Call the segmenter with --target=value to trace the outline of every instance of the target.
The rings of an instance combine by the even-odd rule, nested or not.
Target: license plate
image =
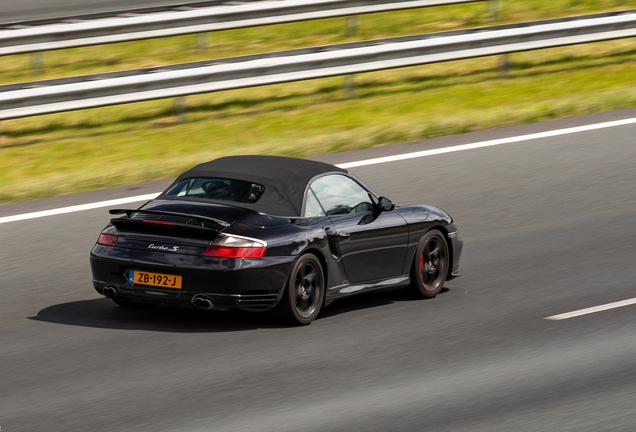
[[[140,271],[130,271],[129,276],[129,283],[133,284],[154,286],[167,288],[180,289],[182,288],[182,276],[170,275]]]

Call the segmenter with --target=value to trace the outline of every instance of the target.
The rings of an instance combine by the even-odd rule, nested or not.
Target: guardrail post
[[[352,75],[345,75],[343,81],[343,86],[345,98],[352,98],[356,96],[356,94],[355,75],[351,74]]]
[[[177,96],[174,100],[173,111],[174,109],[174,114],[178,119],[180,121],[184,121],[186,117],[187,113],[187,110],[186,97],[182,96],[178,97]]]
[[[209,41],[209,37],[208,33],[198,33],[196,36],[196,49],[204,49],[208,47]]]
[[[348,16],[347,19],[347,23],[346,36],[348,37],[357,34],[359,28],[360,22],[360,17],[359,15],[355,15],[353,16]]]
[[[33,52],[35,53],[31,53],[31,73],[34,75],[40,74],[44,72],[44,62],[45,64],[44,56],[44,52]]]
[[[489,18],[493,20],[497,20],[499,18],[499,14],[501,10],[501,0],[489,0]]]
[[[509,54],[504,54],[500,56],[499,55],[499,60],[498,64],[499,74],[500,78],[506,78],[509,76],[510,64],[509,58]]]
[[[355,81],[355,75],[351,74],[352,75],[344,75],[343,86],[345,98],[352,98],[356,96]],[[360,22],[360,18],[358,14],[353,16],[347,16],[347,23],[346,36],[349,37],[357,34],[359,28]]]

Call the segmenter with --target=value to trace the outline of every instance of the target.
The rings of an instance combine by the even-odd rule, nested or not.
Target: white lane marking
[[[561,314],[548,317],[544,319],[553,320],[562,320],[575,317],[594,313],[607,310],[626,306],[636,304],[636,297],[631,299],[625,300],[607,304],[588,308]]]
[[[66,207],[55,209],[10,216],[0,218],[0,224],[4,223],[24,220],[62,214],[75,212],[103,207],[116,206],[133,202],[147,201],[155,198],[160,193],[153,193],[151,194],[141,195],[137,196],[85,204]]]
[[[335,166],[345,169],[356,167],[410,159],[479,148],[519,142],[562,135],[632,124],[636,123],[636,118],[621,120],[563,129],[500,139],[423,151],[370,159],[354,162],[339,164]],[[0,224],[5,223],[61,214],[86,210],[152,199],[156,197],[159,193],[144,195],[81,205],[5,217],[0,217]]]
[[[562,129],[519,136],[487,141],[429,150],[364,160],[355,162],[346,163],[338,165],[341,168],[349,168],[403,160],[447,153],[513,143],[514,143],[575,133],[607,128],[632,124],[636,123],[636,118],[628,119],[589,125]]]

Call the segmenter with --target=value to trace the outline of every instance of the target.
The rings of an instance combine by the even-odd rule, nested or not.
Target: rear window
[[[266,189],[261,185],[246,181],[229,179],[215,178],[207,178],[196,177],[182,180],[165,194],[169,196],[199,198],[227,201],[241,203],[256,203]]]

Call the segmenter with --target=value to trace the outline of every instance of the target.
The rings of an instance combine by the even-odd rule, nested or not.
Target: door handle
[[[350,237],[350,233],[346,232],[339,232],[338,235],[341,239],[349,239]]]

